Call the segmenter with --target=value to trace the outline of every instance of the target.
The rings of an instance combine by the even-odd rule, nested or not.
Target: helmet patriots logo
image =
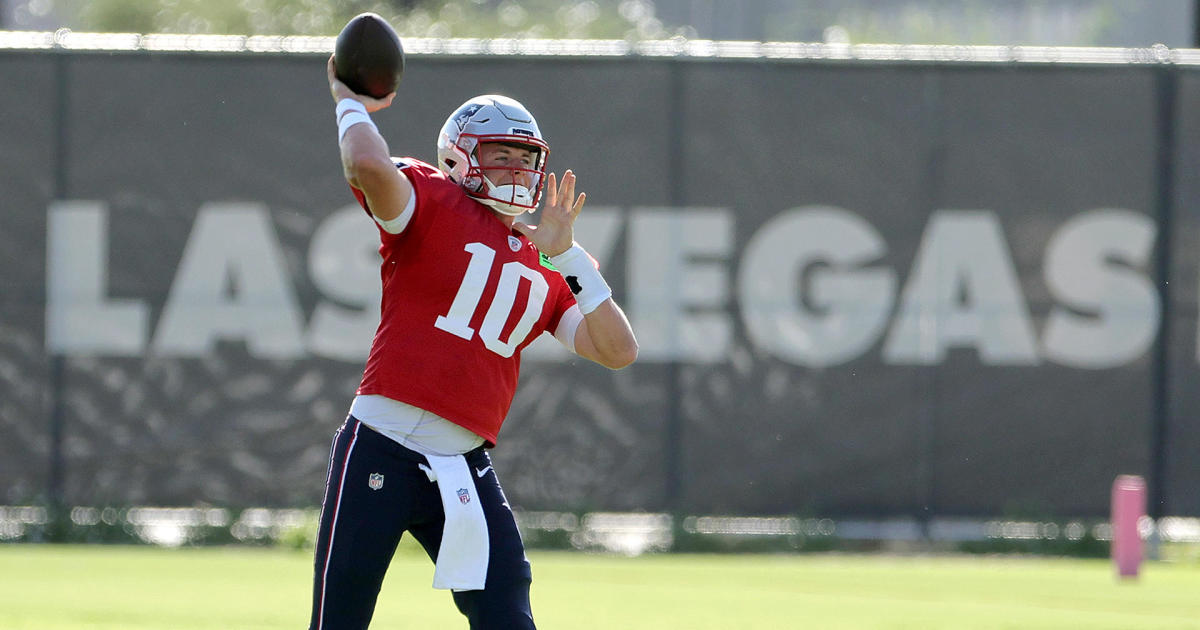
[[[484,105],[480,103],[467,103],[458,110],[454,115],[454,121],[461,133],[475,113],[479,111]]]

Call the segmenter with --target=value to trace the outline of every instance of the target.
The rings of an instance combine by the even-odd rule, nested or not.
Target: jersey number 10
[[[541,274],[517,261],[510,261],[502,266],[496,290],[478,331],[478,336],[487,349],[505,358],[511,357],[517,348],[528,336],[541,314],[548,291],[548,283]],[[457,293],[447,313],[437,317],[433,326],[467,340],[471,340],[477,332],[469,325],[482,297],[494,263],[495,250],[479,242],[472,242],[463,247],[471,257]],[[514,308],[519,284],[523,277],[530,282],[528,298],[523,313],[506,342],[499,337]]]

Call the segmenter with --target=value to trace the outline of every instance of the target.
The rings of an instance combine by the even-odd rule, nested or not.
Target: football
[[[335,72],[338,79],[356,93],[376,98],[382,98],[396,90],[404,71],[405,63],[404,53],[399,36],[387,21],[375,13],[363,13],[351,19],[341,31],[336,39],[334,55]]]

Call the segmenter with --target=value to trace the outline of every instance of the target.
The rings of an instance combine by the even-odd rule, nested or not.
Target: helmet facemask
[[[526,212],[534,212],[538,206],[543,185],[546,153],[543,147],[530,144],[522,138],[520,142],[492,137],[474,139],[475,149],[471,156],[470,167],[462,185],[474,198],[504,214],[516,216]],[[498,142],[533,153],[532,163],[527,166],[515,165],[482,166],[479,160],[479,148],[481,144]],[[496,185],[495,181],[503,181],[505,173],[512,173],[508,183]]]

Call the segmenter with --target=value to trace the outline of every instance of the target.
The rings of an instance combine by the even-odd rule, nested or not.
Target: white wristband
[[[349,128],[357,124],[364,123],[369,125],[373,129],[378,130],[376,125],[371,119],[364,105],[360,102],[351,98],[345,98],[338,102],[336,109],[336,116],[338,124],[338,141],[341,142]]]
[[[591,258],[579,244],[575,243],[572,247],[557,256],[549,257],[550,261],[563,276],[575,297],[581,312],[587,315],[612,296],[612,292]]]

